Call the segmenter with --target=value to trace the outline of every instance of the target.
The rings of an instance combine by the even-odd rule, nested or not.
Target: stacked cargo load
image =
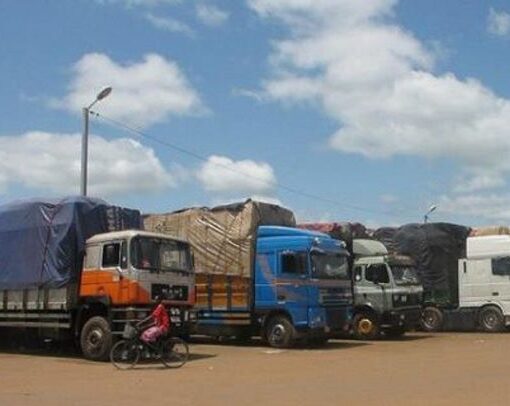
[[[466,256],[466,240],[471,230],[464,226],[446,223],[431,223],[427,224],[410,224],[395,228],[387,227],[374,230],[373,237],[383,243],[392,254],[410,256],[414,261],[424,289],[424,303],[431,303],[443,307],[454,307],[458,305],[458,260]]]
[[[484,227],[472,228],[470,233],[470,237],[476,237],[496,235],[510,235],[510,227],[506,226],[487,226],[489,227]]]
[[[276,205],[259,202],[249,199],[244,202],[210,208],[190,208],[166,214],[150,214],[144,216],[144,225],[146,230],[175,236],[186,240],[191,244],[196,274],[197,308],[216,310],[247,309],[251,302],[251,296],[249,280],[252,276],[256,238],[258,227],[262,225],[295,226],[295,218],[291,211]]]
[[[139,211],[112,206],[102,200],[83,197],[69,197],[62,199],[38,199],[18,201],[0,206],[0,291],[10,289],[58,289],[78,282],[87,239],[99,233],[129,229],[139,229],[141,225],[141,217]]]

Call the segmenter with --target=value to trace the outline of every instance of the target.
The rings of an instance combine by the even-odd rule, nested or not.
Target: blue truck
[[[253,282],[254,296],[253,306],[248,314],[248,330],[251,335],[259,331],[261,336],[273,347],[289,347],[297,338],[305,338],[313,342],[325,342],[331,335],[348,330],[352,313],[352,291],[349,272],[348,255],[344,245],[340,241],[332,239],[327,235],[288,227],[262,226],[258,228]]]
[[[349,269],[348,252],[342,242],[322,233],[298,229],[291,225],[296,222],[291,212],[278,206],[248,201],[243,204],[210,209],[196,208],[163,215],[152,215],[145,218],[146,229],[170,234],[187,240],[190,244],[195,260],[196,284],[196,308],[198,312],[197,334],[218,337],[235,337],[241,340],[256,336],[262,337],[270,346],[280,348],[290,347],[297,341],[307,341],[314,344],[325,343],[329,337],[349,330],[353,306],[352,286]],[[278,226],[267,224],[284,224]]]

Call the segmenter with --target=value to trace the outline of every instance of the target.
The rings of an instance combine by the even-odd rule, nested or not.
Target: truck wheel
[[[96,316],[89,319],[82,328],[80,336],[80,344],[82,352],[85,358],[96,361],[104,361],[108,359],[112,343],[112,335],[108,321],[104,317]]]
[[[503,330],[504,324],[504,318],[502,313],[500,309],[496,307],[492,306],[488,306],[483,308],[479,313],[478,318],[478,323],[481,328],[486,332],[499,332]]]
[[[373,340],[378,338],[380,333],[380,329],[378,321],[375,315],[368,313],[358,313],[354,316],[353,323],[353,333],[356,338],[362,340]]]
[[[288,318],[284,316],[275,316],[269,320],[266,329],[266,338],[270,346],[276,348],[287,348],[291,347],[294,343],[296,335],[296,332],[294,327]]]
[[[420,323],[423,330],[427,332],[436,332],[441,331],[443,325],[444,317],[442,312],[438,308],[430,306],[425,308],[422,313],[422,315]]]

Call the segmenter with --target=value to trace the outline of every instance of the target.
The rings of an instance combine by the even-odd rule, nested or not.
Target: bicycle
[[[115,367],[122,370],[133,368],[138,362],[142,355],[148,354],[148,357],[143,357],[161,361],[164,366],[168,368],[180,368],[186,363],[189,357],[189,350],[188,345],[185,341],[178,337],[169,337],[166,335],[159,338],[153,343],[146,343],[141,338],[142,330],[127,323],[123,333],[123,339],[117,342],[112,348],[110,352],[110,360]]]

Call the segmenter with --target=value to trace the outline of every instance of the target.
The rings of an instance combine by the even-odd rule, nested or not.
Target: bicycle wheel
[[[113,365],[117,368],[122,370],[129,369],[135,366],[139,360],[140,354],[139,346],[133,341],[121,340],[114,345],[111,350],[110,355],[110,359]]]
[[[189,350],[188,345],[185,341],[177,337],[173,337],[168,339],[162,344],[161,349],[161,361],[166,367],[173,368],[178,368],[182,366],[187,362],[189,355]]]

